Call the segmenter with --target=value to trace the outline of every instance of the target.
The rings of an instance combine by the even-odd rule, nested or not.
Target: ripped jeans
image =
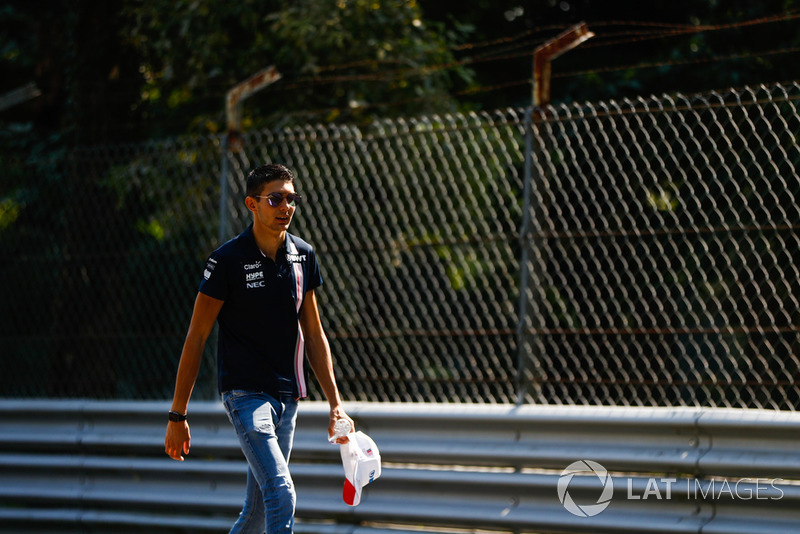
[[[289,471],[288,464],[294,436],[298,401],[290,396],[277,399],[267,394],[240,390],[233,390],[222,393],[222,400],[229,418],[235,429],[243,452],[249,465],[244,506],[236,522],[230,531],[231,534],[291,534],[293,529],[296,498],[294,485]]]

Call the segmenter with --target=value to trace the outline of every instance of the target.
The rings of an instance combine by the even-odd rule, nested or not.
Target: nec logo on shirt
[[[246,287],[249,289],[263,287],[265,287],[264,276],[263,271],[257,271],[255,272],[249,272],[245,274]]]

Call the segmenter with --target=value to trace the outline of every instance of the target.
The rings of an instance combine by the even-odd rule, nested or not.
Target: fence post
[[[223,137],[222,142],[221,174],[220,179],[220,195],[219,204],[220,216],[218,238],[218,244],[225,242],[229,236],[226,212],[226,206],[228,202],[229,164],[228,160],[229,156],[229,134],[226,132]]]
[[[222,148],[222,156],[220,186],[220,208],[219,243],[223,243],[229,238],[228,221],[226,214],[229,192],[229,164],[228,159],[231,152],[238,151],[241,147],[241,102],[263,88],[279,80],[281,76],[273,65],[260,71],[231,89],[226,93],[226,109],[227,131],[223,139]]]
[[[526,346],[525,342],[528,308],[527,303],[528,281],[531,274],[528,266],[531,241],[529,237],[531,222],[530,212],[533,184],[532,179],[533,137],[534,133],[533,122],[534,111],[549,104],[550,88],[551,61],[594,36],[583,22],[569,28],[560,34],[536,48],[533,58],[532,105],[526,114],[524,123],[525,133],[524,183],[523,200],[523,214],[519,238],[521,249],[521,272],[519,312],[516,336],[517,340],[517,374],[516,379],[517,405],[523,405],[527,389],[525,381]],[[535,373],[531,374],[534,398],[541,398],[539,385]]]
[[[519,310],[516,336],[517,342],[517,374],[516,378],[517,406],[523,405],[526,391],[525,374],[525,365],[526,359],[525,342],[527,319],[527,299],[529,272],[529,262],[530,204],[532,192],[532,166],[533,132],[532,122],[533,108],[529,108],[526,113],[524,121],[525,135],[525,152],[524,163],[522,219],[519,237],[519,243],[521,248],[520,263],[520,281]]]
[[[582,22],[569,28],[554,38],[544,43],[535,49],[533,57],[533,80],[532,103],[534,108],[549,105],[550,87],[551,61],[556,58],[594,36],[593,32],[589,31],[585,23]]]

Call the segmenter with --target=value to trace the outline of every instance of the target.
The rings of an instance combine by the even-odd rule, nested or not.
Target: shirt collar
[[[251,223],[244,232],[247,236],[247,237],[253,248],[257,251],[264,257],[267,257],[260,249],[257,245],[255,239],[253,228],[253,223]],[[290,239],[290,234],[286,232],[284,241],[278,249],[278,253],[281,254],[282,253],[284,257],[288,254],[288,243]]]

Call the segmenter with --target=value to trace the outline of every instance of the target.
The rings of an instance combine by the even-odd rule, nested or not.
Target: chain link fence
[[[532,120],[532,169],[523,234],[527,243],[524,267],[526,273],[524,342],[525,396],[528,402],[631,405],[693,405],[796,409],[798,405],[798,338],[800,286],[798,280],[800,209],[798,86],[794,84],[695,97],[666,97],[537,111]]]
[[[763,407],[794,410],[798,407],[799,188],[800,85],[786,84],[689,97],[677,96],[527,110],[512,110],[379,121],[368,126],[318,125],[245,134],[240,151],[223,154],[220,137],[186,138],[134,146],[94,147],[31,161],[35,182],[3,189],[0,220],[3,361],[2,394],[8,397],[170,398],[178,359],[206,255],[218,244],[220,235],[233,236],[250,222],[243,204],[244,177],[255,164],[280,161],[295,169],[304,199],[290,230],[316,245],[326,283],[317,292],[342,391],[346,399],[387,401]],[[193,398],[213,398],[215,389],[214,347],[209,347]]]

